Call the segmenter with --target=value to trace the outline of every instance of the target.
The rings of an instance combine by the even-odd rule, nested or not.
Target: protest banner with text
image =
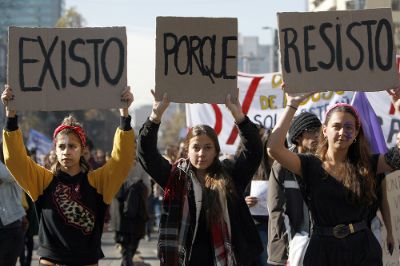
[[[161,100],[165,92],[171,102],[187,103],[224,103],[228,94],[237,96],[237,44],[238,26],[236,18],[211,18],[179,17],[157,17],[156,36],[156,73],[155,92],[156,100]]]
[[[285,103],[283,92],[280,87],[282,80],[282,75],[279,73],[272,73],[261,75],[252,75],[239,73],[238,77],[239,97],[244,113],[248,115],[253,122],[260,124],[267,128],[273,128],[283,111],[283,107]],[[233,119],[226,107],[221,104],[186,104],[186,118],[188,127],[200,124],[207,124],[213,127],[217,132],[222,151],[228,153],[234,153],[239,142],[239,138],[237,130],[233,123]],[[400,125],[399,112],[393,104],[393,98],[385,91],[380,92],[366,92],[367,97],[379,119],[387,147],[392,147],[396,141],[396,135],[400,130]],[[296,115],[304,111],[315,113],[322,122],[324,119],[325,113],[329,106],[338,102],[351,103],[353,98],[354,92],[350,91],[331,91],[317,93],[309,97],[300,105]]]
[[[88,28],[35,28],[9,27],[8,83],[12,88],[16,99],[10,102],[10,107],[19,110],[41,110],[45,111],[60,110],[70,110],[96,108],[112,108],[125,107],[120,98],[121,92],[127,86],[126,51],[126,27]]]

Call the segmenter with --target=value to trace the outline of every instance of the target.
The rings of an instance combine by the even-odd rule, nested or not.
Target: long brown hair
[[[232,179],[224,170],[219,159],[220,147],[218,140],[218,137],[213,128],[207,125],[196,125],[188,133],[184,141],[186,151],[189,151],[189,143],[192,138],[202,135],[208,136],[212,141],[216,150],[216,156],[213,162],[206,171],[205,186],[203,196],[203,202],[206,213],[206,217],[209,224],[222,219],[225,205],[223,201],[228,197],[236,194],[235,191]]]
[[[83,127],[82,126],[72,115],[68,115],[70,116],[65,117],[62,122],[61,125],[75,126]],[[90,166],[89,164],[81,154],[80,161],[80,165],[82,172],[86,173],[90,171]],[[81,140],[77,133],[72,129],[68,128],[66,128],[59,132],[57,136],[60,135],[65,135],[74,134],[77,138]],[[55,174],[59,172],[61,168],[61,165],[57,159],[51,166],[51,171]],[[81,141],[81,148],[83,152],[84,146],[82,142]],[[56,145],[56,137],[54,141]]]
[[[347,154],[347,158],[345,164],[345,175],[342,182],[345,187],[349,189],[350,193],[350,200],[370,204],[376,199],[375,186],[375,179],[374,174],[370,165],[370,153],[369,144],[365,136],[357,113],[352,107],[343,105],[332,108],[328,111],[324,122],[324,126],[327,126],[333,114],[337,112],[343,112],[348,113],[354,117],[356,122],[356,129],[358,129],[358,134],[356,138],[349,148]],[[321,130],[318,147],[316,154],[322,161],[326,161],[328,148],[329,146],[327,138],[324,137],[322,130]]]

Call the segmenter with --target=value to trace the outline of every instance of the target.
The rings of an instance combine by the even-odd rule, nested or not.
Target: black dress
[[[342,224],[356,223],[362,221],[367,221],[370,206],[352,202],[349,198],[349,192],[343,185],[325,171],[322,166],[322,161],[315,156],[311,155],[300,155],[303,179],[298,180],[304,197],[309,206],[312,215],[314,226],[325,227],[331,227]],[[377,266],[382,265],[382,251],[379,243],[369,228],[358,232],[341,239],[336,238],[333,236],[324,236],[312,234],[305,256],[304,261],[304,266],[322,266],[358,266]],[[374,155],[371,159],[372,166],[375,171],[377,165],[378,157]]]

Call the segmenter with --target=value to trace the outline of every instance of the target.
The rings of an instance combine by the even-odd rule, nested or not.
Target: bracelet
[[[288,105],[286,106],[292,108],[297,111],[299,109],[291,105]]]
[[[156,118],[152,116],[150,116],[149,119],[151,121],[154,123],[159,124],[161,123],[161,119]]]

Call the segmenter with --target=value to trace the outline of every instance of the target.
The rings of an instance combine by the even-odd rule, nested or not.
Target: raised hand
[[[161,119],[163,114],[168,107],[170,103],[167,96],[167,93],[164,93],[162,100],[163,101],[156,101],[155,96],[155,91],[153,90],[151,90],[151,92],[154,98],[153,106],[151,116],[150,114],[150,119],[152,122],[159,123],[161,122]]]
[[[290,93],[286,92],[287,105],[297,108],[300,104],[302,102],[308,97],[314,94],[316,92],[302,93]],[[285,92],[286,85],[285,87],[285,83],[282,83],[281,87]]]
[[[237,96],[233,97],[232,95],[228,94],[226,98],[226,102],[225,105],[229,110],[234,118],[236,123],[240,122],[244,118],[244,114],[242,110],[242,107],[239,101],[238,97],[238,93],[237,92]],[[237,90],[239,90],[238,88]]]
[[[10,110],[8,105],[10,101],[11,101],[14,99],[14,95],[12,91],[12,90],[8,84],[5,84],[4,89],[1,96],[1,100],[6,110],[6,116],[9,117],[13,117],[16,115],[16,111],[14,110]]]
[[[130,86],[128,86],[122,91],[121,96],[121,101],[126,103],[126,107],[120,109],[120,112],[121,116],[128,116],[128,109],[130,105],[131,105],[134,100],[134,97],[130,89]]]

